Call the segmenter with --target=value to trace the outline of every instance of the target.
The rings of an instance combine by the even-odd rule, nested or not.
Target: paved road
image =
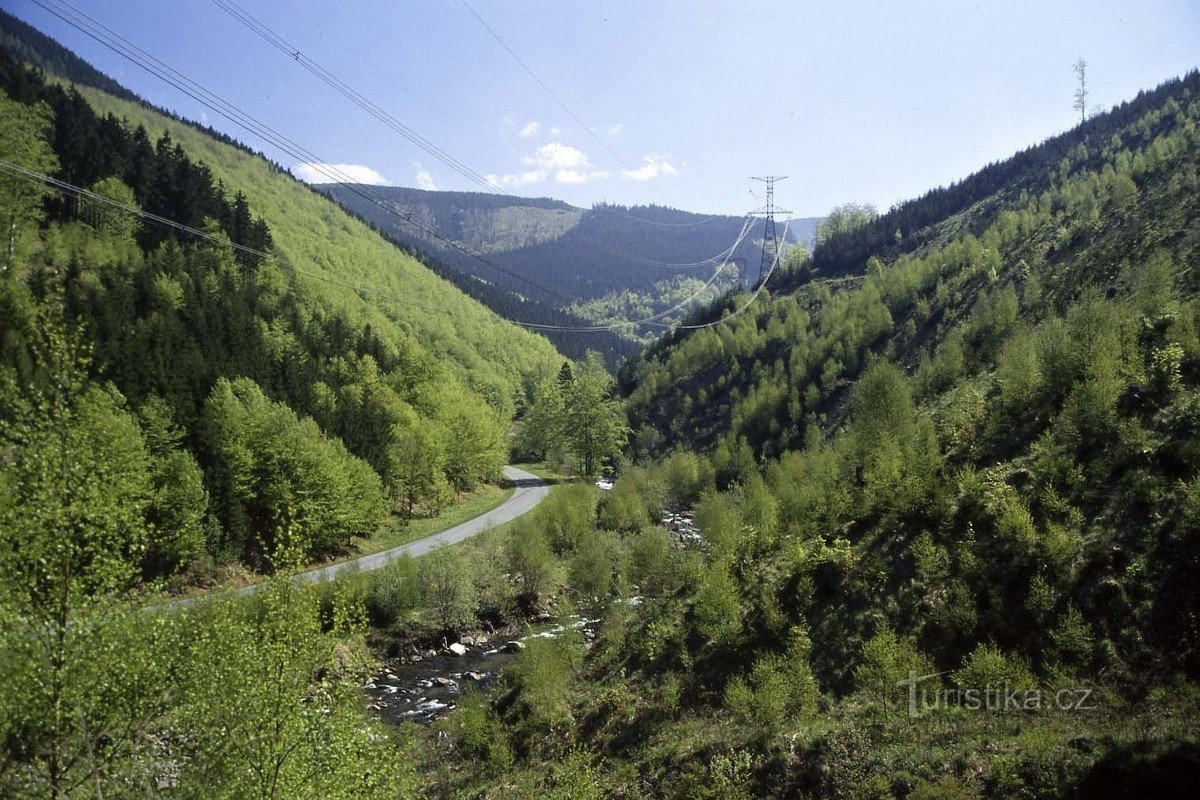
[[[531,473],[509,466],[503,468],[504,475],[516,486],[513,495],[491,511],[448,529],[391,549],[301,573],[294,576],[294,580],[317,581],[328,580],[347,570],[363,572],[375,570],[404,555],[417,557],[449,544],[457,543],[517,518],[529,512],[547,496],[550,488],[544,481]],[[252,585],[241,590],[253,589]]]
[[[420,556],[444,546],[459,542],[524,515],[538,505],[548,495],[549,487],[546,482],[531,473],[507,465],[502,472],[516,486],[513,495],[491,511],[448,529],[391,549],[293,575],[293,581],[319,582],[331,579],[346,571],[366,572],[379,569],[400,556]],[[172,606],[190,606],[203,597],[190,597],[151,607],[155,609]],[[249,594],[258,590],[264,584],[258,583],[237,588],[236,593]]]

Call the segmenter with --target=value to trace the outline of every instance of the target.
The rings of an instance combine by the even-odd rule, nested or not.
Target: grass
[[[570,483],[580,482],[586,480],[579,476],[559,471],[544,462],[527,462],[512,464],[517,468],[531,473],[542,479],[552,486]]]

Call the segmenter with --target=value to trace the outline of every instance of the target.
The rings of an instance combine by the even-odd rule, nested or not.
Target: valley
[[[1193,66],[1093,110],[1084,59],[1076,62],[1072,123],[983,159],[964,137],[924,142],[907,127],[913,115],[953,126],[974,62],[933,78],[900,59],[883,66],[945,90],[863,113],[824,72],[793,70],[820,105],[794,119],[799,88],[780,87],[781,108],[751,113],[742,104],[710,27],[742,30],[726,10],[662,11],[708,49],[630,48],[608,28],[642,31],[642,23],[592,8],[545,9],[579,19],[552,70],[510,28],[527,10],[326,8],[397,36],[394,63],[418,75],[434,44],[477,66],[483,41],[513,62],[466,83],[440,61],[438,146],[395,118],[386,147],[337,107],[309,103],[318,82],[379,121],[400,80],[363,57],[355,71],[303,10],[216,0],[164,22],[159,7],[81,10],[68,0],[40,0],[0,11],[0,684],[0,796],[16,798],[766,798],[889,800],[1193,797],[1200,783],[1200,74]],[[565,86],[594,39],[605,43],[603,80],[687,63],[688,85],[655,103],[724,96],[736,124],[664,110],[589,126]],[[820,217],[774,210],[775,177],[752,181],[746,215],[681,211],[662,186],[707,208],[689,165],[716,169],[705,148],[803,166],[792,198],[841,197]],[[161,28],[218,26],[255,75],[253,87],[224,82],[221,58],[133,45],[141,13]],[[315,161],[308,144],[331,152],[391,152],[388,170],[412,169],[418,189],[397,185],[363,164]],[[842,196],[876,197],[902,174],[922,175],[924,189],[884,207]],[[487,175],[466,166],[456,126],[493,153]],[[1138,24],[1186,27],[1186,13],[1155,8]],[[996,91],[986,102],[1040,119],[1038,107]],[[979,166],[946,182],[925,174],[965,159]],[[861,145],[883,126],[898,154]],[[633,145],[648,130],[688,150]],[[968,116],[970,133],[1018,127]],[[1005,20],[982,8],[969,14],[1000,30]],[[538,119],[498,104],[522,96]],[[643,95],[625,91],[621,109],[633,115]],[[532,79],[540,107],[512,87]]]

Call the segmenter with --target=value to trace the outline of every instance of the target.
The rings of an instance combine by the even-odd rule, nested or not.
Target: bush
[[[580,666],[582,657],[582,644],[575,636],[565,634],[555,638],[534,638],[528,641],[526,649],[520,654],[506,673],[515,690],[513,708],[527,734],[564,734],[574,725],[570,701],[572,681]]]
[[[599,490],[587,484],[575,484],[560,489],[550,495],[533,515],[533,522],[543,531],[548,544],[556,554],[562,554],[573,549],[582,538],[595,532]]]
[[[462,755],[474,764],[481,764],[495,774],[501,774],[511,768],[514,760],[513,752],[507,741],[502,723],[485,695],[469,690],[462,695],[456,710],[442,723],[455,738],[457,748]]]
[[[691,506],[698,500],[702,492],[713,484],[714,474],[712,466],[707,459],[686,451],[676,451],[662,463],[660,467],[670,500],[682,507]]]
[[[1006,687],[1010,689],[1025,690],[1037,688],[1037,683],[1027,665],[1019,659],[1005,655],[1001,650],[993,645],[984,643],[978,646],[965,660],[962,666],[951,675],[954,683],[962,689],[980,689]]]
[[[861,662],[854,668],[854,679],[857,690],[865,694],[886,707],[906,698],[904,689],[900,684],[914,676],[925,676],[934,673],[932,662],[911,640],[900,637],[889,628],[884,628],[864,644]]]
[[[614,534],[598,531],[581,539],[578,543],[569,566],[569,582],[571,587],[582,595],[589,598],[601,598],[609,594],[612,589],[618,566],[619,543]]]
[[[722,561],[708,566],[701,578],[699,586],[694,596],[692,612],[696,631],[708,642],[716,644],[731,644],[738,636],[742,630],[740,598],[728,566]]]
[[[655,521],[652,517],[661,512],[661,498],[653,490],[649,482],[645,471],[640,469],[631,469],[622,475],[600,505],[599,512],[599,524],[608,530],[621,531],[636,531]]]
[[[447,632],[454,631],[475,619],[476,594],[471,565],[466,551],[442,548],[424,557],[418,574],[422,606],[431,621]]]
[[[406,556],[392,562],[368,578],[364,600],[366,612],[372,624],[378,627],[385,627],[405,618],[420,606],[423,592],[416,561]]]
[[[757,658],[747,678],[739,676],[732,679],[725,689],[725,705],[738,717],[769,730],[783,724],[788,717],[813,713],[816,709],[818,690],[808,659],[811,644],[806,633],[801,629],[795,629],[787,652],[781,655],[773,654]]]
[[[635,536],[629,551],[629,579],[640,594],[651,597],[659,597],[671,594],[678,590],[681,580],[679,557],[671,541],[671,535],[665,528],[653,527],[644,530]]]
[[[508,556],[509,570],[518,580],[524,600],[531,605],[535,605],[552,591],[556,580],[557,566],[546,534],[539,520],[535,517],[518,520],[514,525],[508,544]]]

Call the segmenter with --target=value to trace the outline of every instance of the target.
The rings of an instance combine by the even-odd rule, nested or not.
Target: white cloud
[[[540,123],[536,121],[530,121],[523,126],[517,134],[520,138],[531,138],[537,135],[540,129]]]
[[[549,134],[553,136],[557,136],[561,135],[562,131],[560,127],[556,125],[554,125],[549,128]]]
[[[538,147],[534,153],[521,159],[523,165],[530,168],[521,172],[501,174],[491,174],[486,177],[492,185],[512,188],[544,182],[552,178],[557,184],[582,184],[592,180],[607,177],[609,173],[594,168],[587,155],[575,147],[559,142],[549,142]]]
[[[558,142],[549,142],[538,147],[534,155],[524,157],[521,162],[529,166],[536,166],[549,169],[585,167],[589,165],[588,156],[575,147]]]
[[[418,162],[410,162],[416,171],[415,178],[417,187],[424,190],[436,190],[437,188],[435,181],[431,173],[427,170]]]
[[[617,135],[621,133],[625,127],[623,123],[615,123],[609,127],[607,131],[609,135]]]
[[[373,169],[364,165],[314,162],[300,162],[292,168],[293,175],[300,180],[312,184],[320,184],[342,182],[349,182],[376,185],[390,185],[389,181]]]
[[[546,178],[546,174],[542,171],[533,170],[518,173],[494,174],[488,174],[486,178],[489,184],[495,187],[517,188],[521,186],[543,182]]]
[[[623,178],[638,181],[648,181],[663,176],[674,176],[678,174],[678,169],[670,162],[669,157],[654,155],[645,155],[642,166],[631,170],[623,170],[621,174]]]
[[[572,169],[562,169],[556,171],[555,176],[556,183],[563,184],[583,184],[594,177],[603,177],[605,173],[597,172],[590,173]]]

